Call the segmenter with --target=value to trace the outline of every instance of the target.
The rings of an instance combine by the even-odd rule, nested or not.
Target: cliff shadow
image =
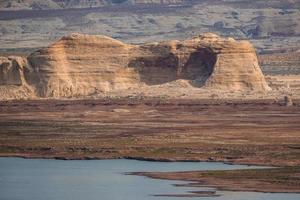
[[[129,62],[128,66],[135,69],[135,70],[139,75],[141,83],[142,82],[148,85],[158,85],[166,83],[173,81],[177,79],[177,75],[178,57],[172,53],[168,53],[170,54],[162,55],[158,55],[139,57],[135,58]]]
[[[177,52],[175,53],[171,52],[167,54],[163,55],[158,55],[139,57],[133,59],[129,62],[128,67],[134,68],[139,75],[140,81],[148,85],[158,85],[174,81],[180,79],[189,80],[189,83],[195,87],[202,87],[213,72],[213,68],[215,64],[216,60],[216,55],[207,48],[201,48],[191,53],[187,53]]]
[[[181,74],[181,78],[189,81],[190,84],[195,87],[203,87],[205,84],[207,80],[212,74],[214,70],[214,66],[216,62],[217,58],[216,54],[206,48],[201,48],[194,52],[190,54],[190,55],[185,63],[182,68]]]

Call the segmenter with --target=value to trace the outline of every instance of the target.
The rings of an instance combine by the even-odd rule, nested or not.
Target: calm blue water
[[[213,163],[203,162],[199,163],[187,162],[176,162],[172,163],[162,162],[151,162],[128,160],[87,160],[67,161],[57,160],[35,159],[9,158],[0,158],[0,200],[130,200],[191,199],[189,198],[161,197],[152,196],[156,194],[180,194],[194,190],[202,190],[197,188],[175,187],[171,184],[178,183],[183,183],[178,181],[156,180],[138,176],[126,175],[122,174],[125,172],[148,171],[177,171],[200,170],[231,169],[239,169],[252,168],[247,166],[233,165],[228,165],[221,163]],[[211,200],[285,200],[300,200],[300,194],[278,194],[260,193],[238,192],[216,192],[222,197],[196,198],[192,199]],[[203,190],[214,190],[211,188],[203,188]]]

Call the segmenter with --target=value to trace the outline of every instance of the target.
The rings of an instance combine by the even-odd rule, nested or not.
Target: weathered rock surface
[[[251,44],[246,41],[237,41],[231,38],[222,38],[210,32],[187,40],[181,41],[174,40],[166,42],[150,43],[139,45],[126,44],[114,39],[103,36],[95,36],[79,34],[72,34],[63,38],[49,46],[29,55],[27,59],[17,58],[1,58],[0,78],[1,90],[7,86],[12,85],[17,86],[28,85],[34,88],[37,97],[79,97],[105,93],[114,90],[125,90],[145,86],[150,88],[154,85],[161,85],[179,80],[185,80],[193,87],[211,90],[240,91],[244,92],[251,91],[264,92],[270,90],[259,67],[255,51]],[[0,97],[4,99],[5,95]]]
[[[0,85],[21,85],[25,82],[23,74],[23,69],[27,64],[26,65],[26,60],[20,57],[0,57]]]
[[[27,81],[25,77],[30,78],[30,70],[26,58],[19,57],[15,56],[12,56],[8,57],[0,57],[0,99],[13,98],[18,99],[20,98],[31,97],[35,96],[33,91],[31,87],[27,84]]]

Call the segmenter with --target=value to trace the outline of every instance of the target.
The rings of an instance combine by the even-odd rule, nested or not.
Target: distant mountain
[[[282,52],[297,51],[300,47],[300,0],[175,0],[0,0],[0,36],[0,53],[15,50],[22,53],[33,48],[43,47],[65,35],[74,32],[106,35],[127,42],[141,43],[147,41],[152,41],[176,39],[185,39],[199,33],[214,32],[222,36],[251,40],[259,52]],[[146,7],[145,4],[153,4]]]
[[[55,2],[52,0],[3,0],[1,1],[0,2],[0,9],[3,10],[20,10],[27,9],[58,9],[59,7],[59,5]]]
[[[110,5],[121,4],[126,4],[130,5],[141,4],[178,4],[190,1],[188,0],[1,0],[0,3],[0,10],[43,10],[73,8],[80,8],[101,7]]]

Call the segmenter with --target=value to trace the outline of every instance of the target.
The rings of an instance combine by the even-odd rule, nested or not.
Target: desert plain
[[[131,159],[166,162],[181,161],[198,162],[202,161],[263,166],[265,169],[168,172],[151,173],[137,172],[131,174],[158,179],[180,180],[187,181],[183,186],[201,187],[205,186],[214,187],[220,190],[281,193],[300,193],[300,84],[299,1],[256,1],[250,4],[248,0],[238,1],[114,1],[66,2],[53,0],[42,3],[37,1],[19,2],[1,2],[0,21],[0,157],[12,157],[57,159]],[[211,195],[194,192],[190,197]]]

